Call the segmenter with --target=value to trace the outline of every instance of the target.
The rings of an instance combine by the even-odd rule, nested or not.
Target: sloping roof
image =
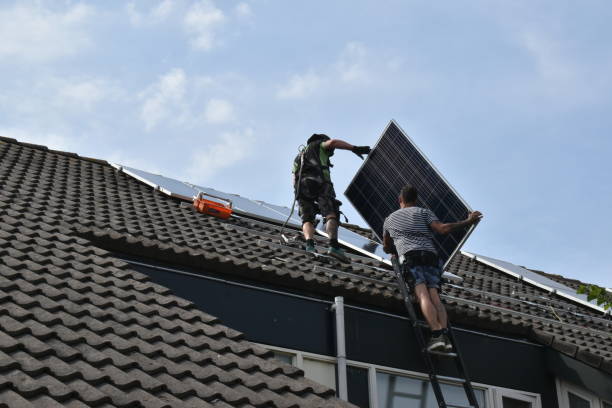
[[[109,250],[122,251],[154,259],[197,268],[205,266],[216,273],[232,275],[245,279],[267,282],[294,290],[333,296],[343,295],[348,302],[370,305],[402,313],[402,303],[392,275],[385,264],[353,254],[351,265],[339,265],[324,257],[315,258],[301,250],[279,244],[279,226],[244,218],[235,218],[225,221],[195,213],[188,204],[169,197],[116,170],[105,162],[81,158],[5,140],[0,146],[0,179],[2,183],[0,199],[17,214],[26,212],[39,221],[64,228],[72,234]],[[610,333],[611,323],[599,313],[521,282],[461,254],[452,262],[450,271],[464,278],[462,285],[449,284],[445,286],[445,299],[452,319],[464,325],[490,331],[532,339],[612,374],[612,339]]]
[[[82,236],[81,230],[119,234],[127,239],[141,239],[169,237],[166,227],[175,224],[173,211],[160,223],[129,204],[153,199],[161,212],[177,203],[159,196],[115,172],[104,162],[89,160],[3,140],[0,147],[0,405],[26,407],[233,407],[272,406],[276,407],[353,406],[335,398],[335,392],[303,377],[302,371],[273,359],[272,353],[245,340],[242,334],[223,325],[215,318],[199,310],[191,303],[172,295],[168,289],[155,284]],[[149,229],[140,229],[138,224],[149,225]]]

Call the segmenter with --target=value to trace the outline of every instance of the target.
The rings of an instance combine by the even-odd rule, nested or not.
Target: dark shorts
[[[429,288],[433,288],[440,289],[440,285],[442,272],[442,263],[439,257],[434,253],[422,250],[417,250],[406,253],[403,260],[405,273],[410,274],[406,277],[410,282],[411,286],[415,286],[420,284],[424,284]]]
[[[307,191],[300,190],[300,197],[298,197],[299,212],[303,223],[310,222],[314,223],[316,214],[320,214],[324,217],[334,216],[339,219],[339,202],[336,198],[332,183],[325,183],[321,185],[311,185],[303,189]]]
[[[429,288],[433,288],[440,289],[440,283],[442,272],[441,267],[431,266],[417,265],[419,266],[413,266],[408,269],[414,279],[413,284],[415,286],[419,284],[425,284]]]

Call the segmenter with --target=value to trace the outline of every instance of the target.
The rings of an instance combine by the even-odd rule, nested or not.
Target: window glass
[[[569,407],[572,408],[590,408],[590,401],[587,400],[571,392],[568,392]]]
[[[368,370],[364,368],[349,366],[347,368],[347,379],[348,401],[361,408],[369,408],[370,406],[369,401]]]
[[[609,402],[602,401],[602,407],[605,408],[612,408],[612,403],[607,403]]]
[[[502,402],[503,408],[530,408],[532,407],[532,403],[527,401],[524,401],[504,396],[503,398],[502,396]]]
[[[428,381],[414,378],[393,375],[379,372],[377,375],[377,385],[379,408],[403,408],[407,407],[426,408],[437,408],[438,404],[432,386]],[[464,406],[470,406],[463,387],[458,385],[440,384],[445,400],[448,405]],[[474,389],[480,407],[486,407],[484,390]]]
[[[290,365],[294,365],[294,356],[293,354],[276,351],[273,351],[274,357],[277,359]]]
[[[331,363],[307,358],[303,358],[303,369],[306,377],[314,381],[327,386],[331,388],[336,389],[336,384],[335,365]]]

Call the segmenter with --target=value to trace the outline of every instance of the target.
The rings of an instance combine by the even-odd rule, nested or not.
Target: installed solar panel
[[[112,165],[137,179],[168,195],[190,201],[200,192],[232,201],[234,211],[240,215],[245,215],[277,223],[284,223],[290,215],[290,209],[286,207],[272,204],[262,201],[254,200],[235,194],[227,193],[207,187],[203,187],[133,168],[116,164]],[[385,255],[380,244],[340,226],[338,234],[339,242],[364,254],[378,259],[382,259]],[[302,224],[296,210],[289,219],[289,225],[300,228]],[[322,235],[327,236],[321,222],[317,231]],[[213,197],[207,196],[206,198],[216,201]]]
[[[595,300],[589,300],[587,295],[578,293],[571,287],[555,281],[535,272],[508,262],[468,252],[462,251],[464,255],[468,256],[480,262],[495,268],[507,274],[526,282],[544,289],[548,291],[553,292],[560,296],[582,304],[602,312],[607,313],[603,307],[598,306]]]
[[[395,121],[391,121],[346,190],[345,195],[376,234],[381,240],[384,220],[390,214],[399,208],[398,197],[401,189],[407,184],[413,185],[419,192],[417,205],[432,210],[443,223],[456,222],[466,218],[471,209],[418,148],[400,128]],[[438,253],[446,264],[452,257],[471,233],[474,227],[457,231],[445,236],[435,235],[434,240]]]

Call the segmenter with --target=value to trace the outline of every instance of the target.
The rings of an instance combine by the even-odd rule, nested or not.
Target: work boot
[[[314,243],[310,242],[306,242],[305,249],[305,251],[312,253],[316,253],[316,251]]]
[[[328,252],[327,250],[327,255],[331,256],[344,263],[350,263],[350,259],[346,256],[345,252],[340,248],[329,247]]]
[[[429,341],[427,347],[427,351],[430,352],[441,352],[445,351],[445,342],[444,337],[445,336],[442,335],[438,336],[432,336]]]

